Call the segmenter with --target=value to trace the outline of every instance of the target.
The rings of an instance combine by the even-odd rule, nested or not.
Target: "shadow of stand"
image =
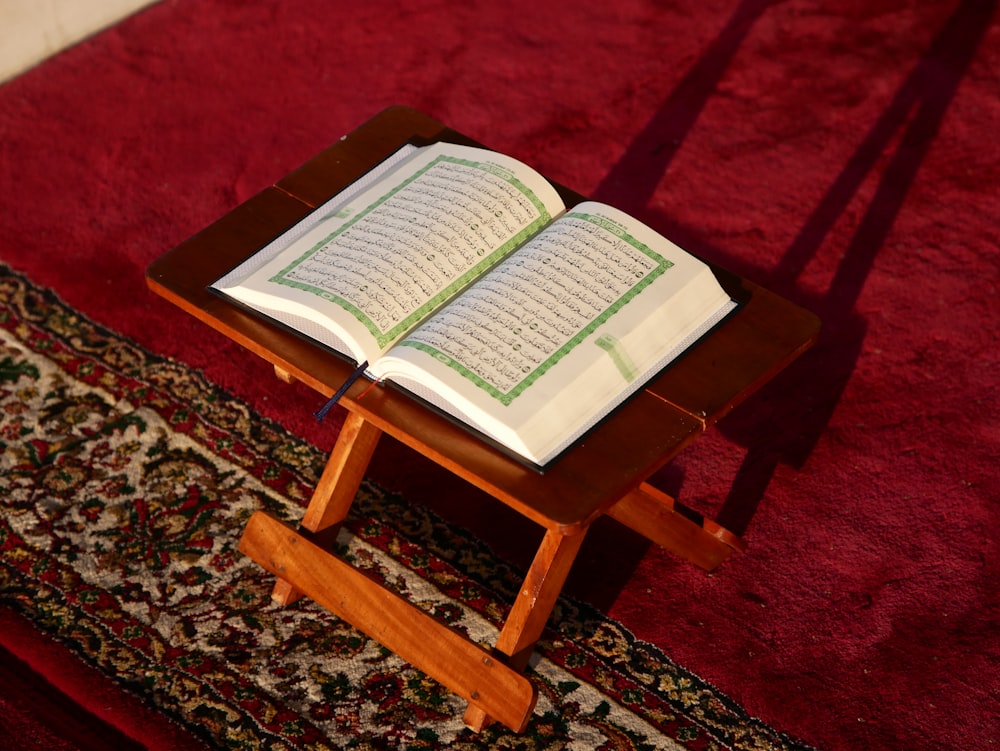
[[[631,213],[642,209],[655,192],[670,164],[705,107],[754,24],[770,8],[783,0],[742,0],[722,29],[691,69],[676,86],[651,120],[633,140],[622,157],[595,189],[592,197],[596,200],[609,202]]]
[[[894,141],[899,141],[877,184],[876,190],[825,294],[820,299],[801,301],[820,315],[824,328],[820,343],[809,356],[811,368],[796,369],[760,396],[782,414],[767,415],[766,424],[786,426],[781,432],[762,433],[740,418],[722,429],[746,446],[747,454],[719,514],[719,523],[743,535],[780,461],[799,467],[806,461],[828,424],[860,356],[868,324],[854,310],[879,252],[936,137],[945,114],[971,62],[994,13],[997,1],[967,0],[959,5],[842,170],[764,285],[782,292],[790,292],[843,212]]]
[[[780,463],[802,466],[825,430],[859,359],[868,324],[855,311],[856,303],[959,85],[975,55],[996,8],[996,0],[966,0],[960,3],[810,216],[776,268],[769,273],[697,242],[677,237],[684,231],[670,233],[682,243],[817,313],[824,324],[819,344],[799,362],[719,425],[724,434],[746,448],[745,458],[716,517],[721,525],[743,536]],[[749,30],[773,2],[744,0],[700,60],[676,88],[597,189],[595,196],[638,214],[647,203]],[[877,188],[825,294],[813,298],[799,291],[798,280],[858,191],[896,141],[897,145],[877,184]],[[656,481],[676,486],[683,482],[676,469],[666,468]],[[668,218],[646,214],[645,219],[656,225],[670,224]],[[782,425],[780,432],[767,429],[770,425]]]

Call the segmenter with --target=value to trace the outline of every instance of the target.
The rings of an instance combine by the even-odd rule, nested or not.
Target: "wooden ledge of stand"
[[[498,655],[480,647],[289,527],[262,512],[256,512],[249,520],[238,549],[265,569],[337,616],[350,623],[373,639],[469,702],[470,706],[517,732],[523,732],[533,711],[537,697],[534,687],[524,675],[502,662]]]

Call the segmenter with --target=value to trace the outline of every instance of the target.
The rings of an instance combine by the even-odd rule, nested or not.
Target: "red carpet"
[[[587,540],[571,589],[729,695],[752,715],[823,750],[990,748],[1000,743],[1000,596],[997,378],[1000,30],[994,1],[678,2],[433,4],[370,2],[347,8],[314,1],[235,3],[218,0],[168,0],[0,87],[0,259],[59,293],[69,304],[156,352],[181,359],[321,447],[332,445],[331,427],[312,422],[316,395],[280,384],[262,364],[147,292],[142,276],[148,262],[293,168],[387,104],[412,104],[493,147],[524,159],[562,183],[633,211],[685,246],[814,310],[824,321],[823,341],[802,362],[664,474],[662,481],[685,501],[746,532],[749,550],[709,577],[608,523]],[[473,529],[512,561],[525,554],[505,533],[520,523],[391,444],[378,455],[373,478]]]

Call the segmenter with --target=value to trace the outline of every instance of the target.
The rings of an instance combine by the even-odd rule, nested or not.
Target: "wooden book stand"
[[[818,335],[818,320],[811,314],[746,281],[720,271],[721,280],[733,296],[746,301],[740,310],[541,474],[512,459],[397,389],[376,388],[359,401],[365,383],[355,383],[340,402],[349,415],[297,531],[259,511],[249,520],[239,549],[277,577],[272,597],[285,605],[304,595],[343,618],[468,701],[465,723],[478,730],[492,719],[520,732],[531,717],[537,695],[523,672],[590,525],[605,513],[708,571],[745,546],[737,535],[687,510],[645,481],[736,405],[807,349]],[[479,647],[332,554],[322,540],[346,517],[382,433],[386,432],[541,525],[546,532],[492,651]],[[425,115],[403,107],[384,111],[280,181],[153,263],[146,273],[151,289],[272,363],[280,379],[301,381],[328,397],[351,375],[350,363],[207,290],[209,285],[407,142],[446,140],[469,143],[464,137]],[[560,187],[568,206],[581,198]]]

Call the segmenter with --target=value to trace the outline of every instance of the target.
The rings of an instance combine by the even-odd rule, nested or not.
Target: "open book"
[[[534,170],[511,158],[483,149],[441,143],[421,148],[410,145],[211,286],[217,290],[364,365],[368,377],[397,384],[537,466],[546,465],[735,308],[709,267],[624,212],[590,201],[567,210],[554,188]]]

